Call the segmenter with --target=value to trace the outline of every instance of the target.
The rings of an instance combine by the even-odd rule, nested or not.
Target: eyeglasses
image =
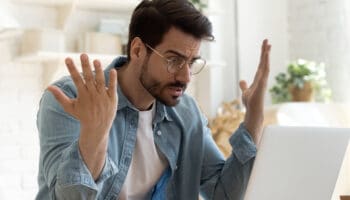
[[[186,63],[188,63],[190,70],[191,75],[194,75],[200,73],[203,68],[205,67],[206,63],[206,61],[205,60],[201,58],[197,58],[189,62],[182,57],[178,56],[173,56],[168,58],[166,57],[150,46],[148,44],[144,43],[146,46],[159,56],[163,58],[166,62],[167,66],[167,69],[169,73],[173,74],[181,70]]]

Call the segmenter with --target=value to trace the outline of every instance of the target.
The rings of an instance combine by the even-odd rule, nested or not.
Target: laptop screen
[[[258,151],[246,192],[245,200],[309,200],[313,199],[322,200],[330,200],[332,197],[348,144],[350,137],[350,129],[342,128],[300,127],[274,126],[270,126],[264,129],[261,142],[258,147]]]

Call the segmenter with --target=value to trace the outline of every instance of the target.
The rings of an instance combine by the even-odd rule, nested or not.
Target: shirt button
[[[163,133],[159,130],[157,132],[158,137],[159,136]]]

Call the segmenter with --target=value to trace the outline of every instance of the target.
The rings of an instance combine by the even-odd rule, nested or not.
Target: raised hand
[[[108,87],[106,87],[104,74],[100,63],[97,59],[93,63],[95,71],[95,75],[93,74],[88,57],[85,53],[80,56],[83,71],[82,76],[78,71],[71,58],[65,60],[68,70],[77,89],[77,99],[71,99],[67,96],[56,86],[49,86],[47,90],[51,91],[57,100],[62,106],[65,111],[80,121],[80,126],[79,147],[84,160],[94,177],[97,177],[102,169],[107,148],[109,131],[111,127],[116,114],[118,98],[116,93],[117,81],[117,73],[115,69],[110,70],[110,77]]]
[[[254,141],[257,145],[259,142],[261,133],[263,126],[264,114],[263,116],[264,108],[264,97],[266,92],[268,76],[269,75],[270,65],[269,54],[270,56],[271,45],[269,44],[267,39],[265,39],[262,44],[261,51],[260,62],[257,71],[255,75],[254,80],[249,89],[245,81],[240,81],[240,87],[242,91],[242,101],[246,108],[246,113],[244,121],[245,126],[251,134]]]

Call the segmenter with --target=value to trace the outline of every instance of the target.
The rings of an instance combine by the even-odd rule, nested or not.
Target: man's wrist
[[[95,146],[94,143],[89,141],[87,143],[84,139],[80,138],[78,142],[78,145],[79,151],[83,161],[89,170],[91,174],[95,181],[98,178],[103,168],[106,157],[107,151],[107,141],[101,142],[99,144]]]
[[[247,129],[253,139],[256,145],[257,143],[258,145],[260,138],[263,127],[264,116],[263,118],[263,116],[252,119],[246,116],[243,123],[245,128]]]

